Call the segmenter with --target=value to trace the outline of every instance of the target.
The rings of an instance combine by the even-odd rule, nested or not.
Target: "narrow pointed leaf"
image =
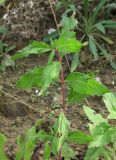
[[[51,152],[50,147],[48,143],[45,143],[44,150],[44,155],[43,160],[49,160]]]
[[[99,14],[99,13],[107,1],[108,0],[102,0],[102,2],[101,0],[95,9],[94,13],[92,17],[92,21],[95,21],[97,17]]]
[[[100,23],[104,25],[105,28],[116,28],[116,22],[111,20],[104,20],[100,22]]]
[[[105,29],[103,25],[104,24],[98,23],[94,26],[96,26],[98,30],[102,32],[104,35],[105,33]]]
[[[76,71],[76,69],[79,64],[79,54],[77,53],[78,54],[74,54],[73,59],[71,65],[71,71],[72,73],[75,69]]]
[[[112,44],[114,44],[114,42],[109,38],[105,36],[98,34],[98,36],[106,42],[111,45]]]
[[[52,62],[48,64],[47,65],[44,69],[42,75],[42,87],[40,92],[39,95],[43,94],[44,91],[48,88],[51,83],[59,79],[59,75],[61,68],[61,66],[59,62]]]
[[[97,47],[96,48],[95,40],[93,36],[89,36],[89,48],[94,57],[94,58],[97,62],[98,58]]]
[[[16,160],[20,160],[24,159],[26,160],[30,160],[33,154],[34,150],[36,146],[37,141],[36,140],[35,138],[36,134],[36,130],[35,126],[27,130],[25,134],[20,137],[17,138],[17,141],[18,149],[16,153]]]
[[[5,145],[5,144],[7,140],[5,136],[1,133],[0,134],[0,160],[8,160],[8,159],[6,155],[4,150],[5,148],[4,149]]]
[[[54,153],[58,153],[60,150],[66,139],[68,135],[70,124],[68,120],[66,118],[63,112],[61,112],[59,117],[55,123],[54,126],[55,136],[53,140],[52,149],[53,151],[54,149]]]
[[[107,8],[111,8],[109,7],[113,8],[116,8],[116,3],[115,2],[113,3],[108,4],[104,7]]]

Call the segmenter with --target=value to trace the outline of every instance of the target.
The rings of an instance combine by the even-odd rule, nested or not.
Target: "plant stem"
[[[61,85],[61,89],[62,103],[63,109],[64,111],[66,107],[65,104],[65,85],[64,76],[64,72],[62,64],[62,58],[59,53],[60,52],[56,51],[56,55],[58,58],[59,63],[60,61],[61,67],[60,79]]]
[[[48,0],[50,4],[50,6],[54,19],[58,32],[59,34],[59,29],[56,16],[55,12],[53,8],[51,0]]]
[[[57,29],[59,35],[60,35],[58,22],[57,21],[56,15],[54,10],[53,7],[51,0],[48,0],[50,5],[50,6],[54,19]],[[67,56],[65,55],[66,62],[70,72],[71,69]]]
[[[59,160],[62,160],[62,147],[59,152]]]

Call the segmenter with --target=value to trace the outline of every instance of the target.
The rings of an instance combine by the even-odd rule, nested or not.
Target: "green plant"
[[[47,65],[43,67],[37,67],[24,75],[23,75],[17,83],[17,87],[24,88],[31,88],[35,86],[40,88],[39,96],[41,96],[48,88],[52,83],[59,82],[60,80],[61,86],[62,107],[64,111],[65,110],[66,106],[66,100],[65,95],[66,85],[69,91],[68,102],[72,103],[76,103],[81,101],[87,97],[90,96],[101,95],[109,91],[105,86],[99,83],[94,79],[89,76],[82,73],[77,72],[73,72],[68,75],[66,79],[64,79],[64,75],[62,58],[67,54],[71,53],[72,54],[79,54],[80,49],[85,45],[82,44],[76,40],[76,34],[73,30],[77,24],[77,22],[74,18],[73,16],[67,17],[67,16],[61,21],[62,27],[63,25],[62,30],[59,38],[54,40],[51,39],[51,44],[49,45],[43,42],[40,42],[34,41],[28,46],[20,51],[12,57],[13,59],[14,60],[25,57],[29,56],[31,54],[39,54],[39,55],[44,53],[51,52],[49,56]],[[63,152],[66,151],[66,148],[69,149],[70,151],[69,147],[67,148],[68,144],[66,143],[72,136],[72,140],[74,140],[74,138],[79,140],[80,138],[80,143],[81,143],[87,139],[83,139],[85,135],[85,134],[79,131],[73,132],[71,135],[69,132],[69,123],[65,116],[63,111],[62,110],[58,119],[57,119],[52,131],[52,139],[46,142],[45,147],[46,154],[50,154],[50,150],[56,157],[60,156],[59,160],[60,159],[64,156]],[[56,62],[54,59],[55,55],[56,57]],[[49,143],[51,144],[49,147]],[[69,137],[67,136],[70,135]]]
[[[6,44],[2,41],[4,40],[0,40],[0,56],[1,60],[0,69],[1,71],[5,71],[7,69],[5,68],[10,66],[14,67],[15,66],[15,62],[11,59],[11,57],[8,53],[14,49],[15,49],[15,45],[10,46],[10,47]]]
[[[68,75],[66,79],[64,79],[64,75],[62,58],[66,55],[70,53],[73,54],[79,54],[80,49],[85,45],[82,44],[76,40],[76,34],[73,30],[77,24],[77,22],[74,18],[73,16],[68,17],[66,16],[61,22],[62,26],[62,30],[59,38],[54,40],[51,39],[51,42],[49,46],[47,43],[34,41],[28,46],[21,50],[11,58],[14,60],[28,56],[31,54],[39,54],[39,55],[44,53],[51,52],[49,56],[47,65],[43,67],[37,67],[24,75],[23,75],[17,83],[17,87],[24,88],[31,88],[35,86],[40,88],[39,96],[41,96],[48,88],[52,83],[59,82],[60,80],[61,86],[62,108],[64,110],[65,110],[66,106],[66,101],[65,94],[66,86],[69,91],[68,102],[72,103],[76,103],[81,101],[87,97],[90,96],[101,95],[109,91],[105,86],[99,83],[94,79],[89,76],[82,73],[77,72],[73,72]],[[51,150],[54,155],[61,157],[58,159],[61,159],[63,155],[61,153],[66,150],[68,144],[64,143],[67,141],[68,135],[68,133],[73,140],[74,140],[74,135],[76,139],[80,138],[80,142],[86,140],[81,138],[81,136],[86,135],[79,132],[77,131],[70,134],[69,133],[69,123],[65,116],[63,111],[61,110],[61,112],[59,118],[57,119],[52,131],[52,143],[51,140],[50,140],[46,142],[45,149],[46,152]],[[50,148],[49,146],[49,141],[51,145],[52,144]],[[56,57],[56,62],[54,59],[55,55]],[[45,155],[48,154],[47,152]]]
[[[116,28],[116,23],[115,21],[107,20],[102,20],[104,19],[98,20],[98,17],[101,11],[102,14],[103,9],[105,6],[107,2],[107,0],[104,0],[100,1],[98,5],[94,8],[92,5],[91,7],[89,0],[83,0],[83,12],[80,12],[82,19],[79,20],[77,31],[78,29],[82,34],[82,41],[86,39],[87,40],[89,44],[89,48],[94,57],[94,60],[98,60],[99,54],[102,55],[104,55],[110,63],[113,68],[116,68],[115,63],[113,61],[113,57],[111,52],[111,55],[107,49],[106,50],[107,45],[105,43],[109,44],[109,45],[113,44],[113,41],[106,36],[106,29],[109,28]],[[95,9],[93,11],[92,7]]]
[[[0,5],[3,5],[6,0],[0,0]]]
[[[4,151],[4,146],[6,142],[7,141],[5,136],[1,133],[0,134],[0,159],[3,160],[7,160],[7,157]]]
[[[59,77],[61,77],[60,80],[62,89],[64,90],[64,82],[69,88],[69,95],[75,94],[74,98],[73,96],[72,96],[75,100],[77,102],[88,96],[101,95],[109,91],[105,86],[99,83],[94,79],[93,79],[89,76],[82,73],[77,72],[71,73],[67,76],[66,80],[64,80],[64,76],[62,62],[62,58],[69,53],[74,55],[75,54],[79,54],[80,49],[85,45],[76,40],[76,33],[72,30],[77,24],[77,22],[72,15],[69,17],[65,17],[65,18],[61,23],[63,27],[59,38],[54,40],[55,41],[51,40],[51,45],[46,44],[48,43],[34,41],[28,46],[21,50],[11,58],[14,60],[28,56],[31,54],[36,54],[40,55],[44,53],[51,52],[49,56],[47,65],[44,67],[37,67],[24,75],[21,78],[17,83],[17,87],[24,88],[31,88],[34,86],[41,88],[39,95],[42,95],[44,91],[48,88],[50,84],[56,82],[54,81],[59,81]],[[55,55],[57,57],[56,62],[54,59]],[[70,95],[69,97],[69,102],[70,100]]]
[[[63,9],[68,10],[70,6],[74,5],[74,0],[73,1],[71,0],[59,0],[58,3],[57,1],[55,5],[56,9],[65,8]]]
[[[65,55],[69,54],[79,54],[80,49],[85,45],[76,40],[76,34],[73,30],[77,24],[77,22],[72,15],[71,17],[66,17],[62,22],[61,20],[62,26],[62,30],[59,38],[51,41],[50,46],[46,43],[42,42],[34,41],[28,46],[21,50],[12,57],[13,60],[26,57],[32,54],[40,55],[45,53],[50,52],[50,54],[48,58],[48,62],[46,66],[37,67],[27,73],[20,78],[16,85],[21,88],[31,88],[34,86],[40,88],[39,95],[40,96],[46,91],[51,84],[58,82],[60,82],[61,90],[61,94],[62,106],[61,111],[59,116],[56,120],[54,125],[49,134],[44,131],[40,131],[36,133],[34,128],[30,130],[26,134],[23,138],[18,138],[19,150],[15,157],[19,158],[28,157],[24,160],[29,160],[35,147],[36,142],[35,137],[39,140],[45,142],[45,149],[44,158],[45,160],[49,159],[51,153],[58,159],[62,159],[63,156],[67,160],[74,156],[73,150],[70,147],[70,143],[77,143],[81,144],[91,142],[91,136],[85,134],[80,131],[70,131],[70,124],[65,115],[66,104],[66,100],[65,93],[67,88],[69,93],[68,98],[68,102],[73,103],[77,103],[87,98],[85,97],[98,95],[99,96],[110,91],[105,87],[105,86],[98,82],[93,78],[85,74],[77,72],[73,72],[69,74],[65,79],[64,75],[63,64],[62,60]],[[70,152],[69,156],[65,153]]]
[[[10,33],[7,28],[3,27],[5,26],[0,26],[0,37],[1,35],[0,44],[0,62],[1,60],[0,69],[1,71],[5,71],[6,67],[10,66],[14,67],[15,65],[14,61],[12,60],[11,59],[10,55],[8,55],[8,52],[12,51],[15,47],[15,45],[9,46],[8,45],[4,43],[4,38],[7,34],[8,37],[10,34]],[[6,0],[0,0],[0,6],[3,5]]]
[[[105,7],[105,17],[107,20],[110,16],[112,11],[114,10],[115,12],[116,6],[116,2],[110,1],[109,2]]]
[[[27,130],[22,136],[18,137],[17,138],[17,148],[15,160],[31,160],[33,154],[37,143],[39,139],[40,140],[43,140],[42,136],[43,137],[45,138],[45,134],[44,131],[42,131],[36,132],[36,127],[41,125],[44,121],[44,119],[40,119],[42,120],[38,120],[32,128],[28,129]],[[0,159],[3,160],[8,160],[8,159],[4,151],[4,147],[7,140],[5,136],[2,134],[0,134]],[[46,136],[47,138],[47,135]]]
[[[36,127],[38,126],[38,122],[40,124],[44,122],[44,120],[43,119],[38,121],[37,122],[33,127],[27,130],[25,134],[20,137],[17,138],[17,150],[15,160],[31,160],[33,154],[37,143],[39,141],[44,142],[44,152],[43,159],[45,160],[49,160],[52,152],[52,157],[57,157],[55,158],[61,159],[61,157],[63,157],[67,160],[70,160],[70,158],[73,158],[75,154],[73,150],[71,149],[70,145],[71,143],[84,144],[88,143],[92,141],[92,137],[80,131],[69,131],[70,127],[70,123],[66,118],[63,112],[61,112],[59,117],[56,121],[52,129],[51,128],[51,132],[48,132],[48,133],[42,130],[41,130],[38,132],[36,132]],[[5,136],[2,134],[0,134],[0,159],[3,160],[8,160],[7,156],[5,154],[4,150],[4,146],[6,142],[7,141]],[[67,154],[68,151],[68,156]]]
[[[85,157],[85,160],[97,160],[100,158],[102,158],[106,160],[115,160],[116,158],[116,138],[115,140],[116,134],[116,128],[115,123],[111,123],[110,119],[111,120],[116,120],[116,94],[110,93],[108,93],[103,96],[103,100],[110,114],[109,114],[107,118],[102,118],[104,117],[100,114],[96,114],[95,111],[88,107],[84,106],[84,109],[87,116],[91,123],[87,124],[89,125],[89,129],[91,134],[93,138],[93,140],[94,141],[90,142],[89,147],[87,153]]]
[[[1,71],[5,71],[6,67],[12,66],[13,68],[15,66],[15,62],[11,59],[11,57],[8,53],[14,49],[15,49],[16,46],[14,45],[8,46],[8,45],[4,43],[4,40],[5,36],[10,36],[10,32],[5,27],[1,26],[0,29],[0,37],[1,35],[0,44],[0,62],[1,60],[0,69]]]

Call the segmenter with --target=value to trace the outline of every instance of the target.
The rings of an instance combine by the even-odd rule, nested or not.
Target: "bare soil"
[[[4,133],[7,136],[8,140],[6,147],[7,155],[13,159],[15,153],[16,143],[16,139],[17,135],[20,135],[25,132],[27,128],[29,128],[35,123],[37,119],[47,116],[51,113],[52,114],[56,117],[58,116],[59,110],[58,108],[53,108],[55,104],[54,103],[54,98],[58,93],[59,95],[59,85],[51,86],[47,94],[41,97],[37,97],[35,92],[37,88],[26,90],[17,89],[15,86],[16,82],[19,78],[22,75],[27,71],[37,65],[43,65],[45,64],[47,60],[47,56],[39,57],[35,57],[31,56],[31,57],[19,61],[18,60],[16,69],[14,70],[11,68],[7,69],[3,74],[1,74],[0,84],[1,88],[4,92],[5,93],[1,92],[0,101],[0,132]],[[102,83],[103,83],[109,88],[113,91],[116,91],[116,72],[108,65],[107,64],[101,68],[101,64],[104,62],[100,62],[100,64],[96,64],[92,65],[92,63],[88,64],[87,68],[84,68],[84,64],[83,66],[82,64],[78,70],[80,70],[84,72],[96,71],[98,76],[100,79]],[[67,116],[70,121],[71,121],[71,125],[72,129],[80,129],[87,132],[87,120],[84,113],[82,108],[83,104],[88,105],[86,102],[84,102],[81,104],[70,106],[67,105]],[[100,97],[94,97],[92,98],[88,98],[89,105],[93,107],[98,113],[102,113],[107,114],[103,103]],[[78,158],[81,160],[85,151],[86,146],[82,146],[80,149],[79,146],[76,148],[79,152]]]

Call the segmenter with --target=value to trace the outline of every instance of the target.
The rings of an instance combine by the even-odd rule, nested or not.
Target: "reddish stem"
[[[59,160],[62,160],[62,147],[59,152]]]
[[[58,58],[59,63],[60,61],[61,67],[60,79],[61,83],[61,89],[62,103],[63,108],[65,111],[65,87],[64,74],[62,63],[62,58],[59,53],[60,52],[56,51],[56,54]]]

